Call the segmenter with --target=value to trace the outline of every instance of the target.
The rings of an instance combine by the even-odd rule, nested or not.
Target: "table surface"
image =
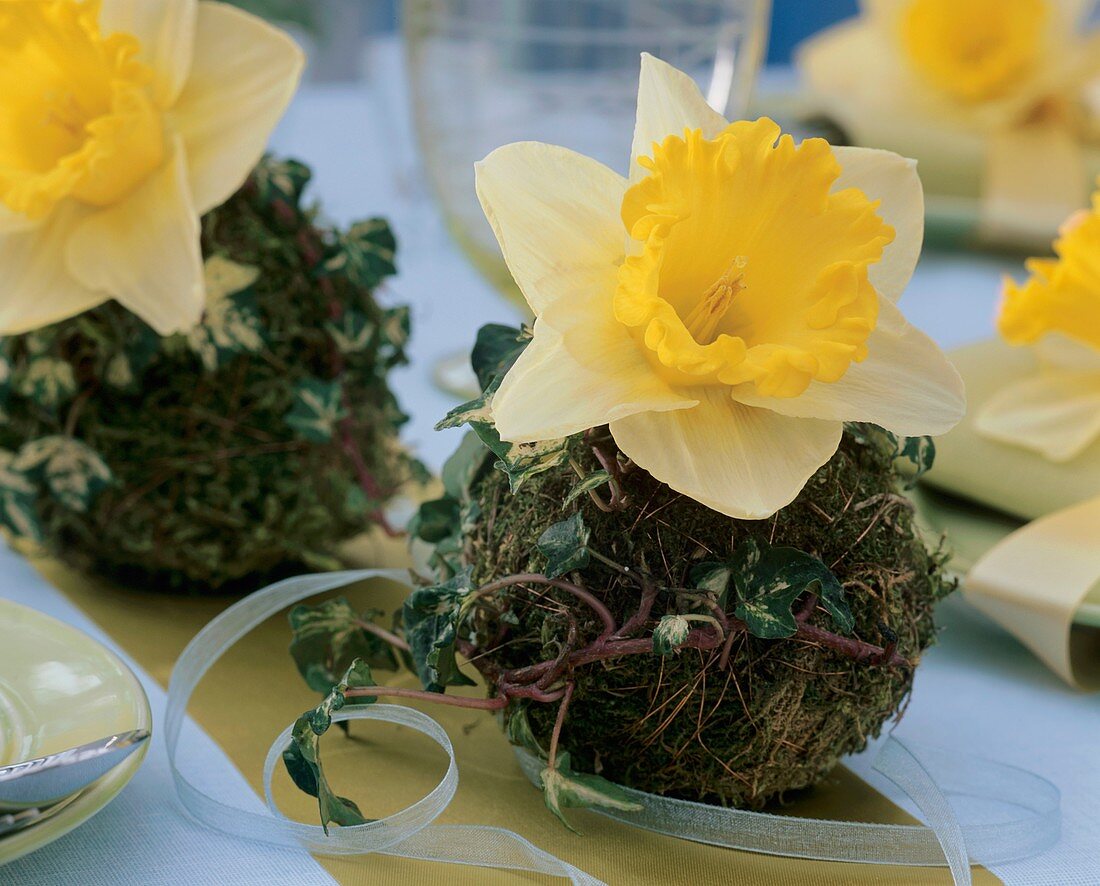
[[[387,286],[382,299],[413,306],[411,365],[394,372],[393,383],[410,418],[404,437],[431,468],[437,469],[458,442],[457,432],[433,432],[433,425],[454,403],[434,386],[431,372],[438,359],[472,342],[478,326],[486,322],[518,322],[519,314],[480,279],[452,244],[413,165],[401,166],[394,156],[410,156],[412,136],[393,110],[395,99],[346,86],[308,88],[299,95],[273,140],[275,151],[306,159],[315,170],[313,190],[329,217],[341,223],[372,214],[390,217],[400,240],[400,276]],[[1100,768],[1096,764],[1096,736],[1100,734],[1100,697],[1072,692],[1039,664],[1014,640],[961,602],[951,599],[941,608],[943,634],[918,671],[912,701],[896,733],[910,740],[953,747],[1030,769],[1054,782],[1063,791],[1064,829],[1062,843],[1041,857],[992,869],[1008,884],[1095,884],[1100,878],[1094,839],[1100,828]],[[182,818],[171,801],[170,779],[160,745],[121,798],[96,819],[48,849],[0,871],[0,882],[39,883],[327,883],[332,879],[306,855],[223,840]],[[1001,275],[1019,272],[1019,259],[927,253],[902,304],[909,318],[948,348],[990,335]],[[91,627],[85,616],[12,554],[0,553],[1,596],[25,600],[87,630]],[[259,802],[213,741],[192,727],[194,751],[223,776],[223,790],[243,805]],[[874,747],[848,764],[887,795],[896,793],[870,770]],[[149,674],[141,674],[156,711],[163,709],[163,692]],[[159,822],[161,827],[140,827],[137,822]]]

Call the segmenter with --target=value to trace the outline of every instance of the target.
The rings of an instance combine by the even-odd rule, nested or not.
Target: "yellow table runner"
[[[602,816],[581,811],[570,813],[584,836],[568,833],[544,808],[540,794],[525,780],[497,723],[486,713],[431,705],[417,705],[445,726],[454,744],[460,773],[460,789],[439,823],[498,825],[516,831],[539,847],[612,884],[656,883],[667,884],[736,883],[785,884],[949,884],[947,869],[864,865],[778,858],[692,843],[625,826]],[[257,792],[262,792],[262,762],[272,739],[301,712],[318,700],[302,683],[286,650],[291,636],[284,617],[275,617],[238,643],[200,684],[188,711],[222,748]],[[162,685],[167,686],[173,664],[189,639],[233,600],[171,596],[114,587],[84,577],[52,561],[39,560],[38,569],[106,631]],[[352,798],[372,817],[390,814],[432,790],[445,770],[445,756],[429,739],[392,725],[355,723],[350,741],[335,731],[325,742],[326,767],[336,791]],[[320,862],[342,886],[445,882],[459,884],[560,883],[544,876],[453,866],[445,870],[438,864],[374,855],[363,858],[319,858]],[[841,766],[827,782],[797,805],[797,815],[904,823],[913,819]],[[285,814],[315,823],[316,805],[279,773],[275,792]],[[348,594],[354,605],[393,609],[401,603],[402,589],[376,582]],[[407,562],[400,543],[374,541],[366,552],[375,565],[401,566]],[[1001,882],[984,870],[974,869],[976,885]],[[415,678],[407,674],[389,678],[397,685],[415,685]]]

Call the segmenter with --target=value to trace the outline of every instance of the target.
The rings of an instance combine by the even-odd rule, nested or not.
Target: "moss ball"
[[[195,593],[255,590],[263,580],[309,568],[338,567],[334,552],[338,543],[375,525],[388,498],[419,468],[396,443],[396,429],[405,420],[386,382],[390,368],[404,362],[408,310],[380,308],[371,291],[393,270],[394,239],[383,221],[371,219],[342,232],[317,225],[316,212],[301,202],[310,171],[298,162],[266,159],[237,194],[203,218],[201,239],[207,274],[207,305],[201,325],[186,333],[162,337],[114,301],[30,334],[9,337],[0,342],[0,479],[1,521],[9,532],[33,540],[74,567],[147,588]]]
[[[855,661],[835,651],[798,638],[763,640],[741,633],[730,647],[727,668],[720,667],[720,651],[688,649],[672,655],[639,654],[573,669],[575,689],[561,737],[576,770],[594,772],[622,785],[667,796],[754,809],[821,781],[844,755],[861,750],[902,705],[912,685],[912,668]],[[637,469],[625,475],[626,509],[605,513],[586,498],[562,508],[578,477],[569,465],[538,475],[512,495],[502,473],[490,469],[474,488],[481,514],[467,535],[466,555],[478,584],[516,573],[538,572],[546,565],[535,544],[544,529],[579,508],[591,532],[589,547],[620,564],[647,571],[664,589],[688,588],[690,568],[699,561],[729,558],[745,539],[793,547],[820,557],[842,583],[855,620],[854,637],[882,646],[895,636],[899,654],[914,663],[934,638],[933,605],[952,588],[941,573],[942,559],[919,538],[908,501],[900,493],[892,455],[847,433],[836,455],[814,475],[797,500],[767,521],[742,521],[719,515]],[[480,667],[518,668],[557,656],[572,619],[589,640],[600,631],[590,611],[559,591],[503,591],[495,597],[499,620],[488,619],[480,630],[478,647],[490,649]],[[574,576],[601,597],[621,625],[637,608],[640,592],[632,581],[595,560]],[[531,703],[524,707],[535,737],[547,748],[558,705]],[[675,590],[660,594],[651,619],[679,611]],[[588,445],[577,442],[572,457],[587,470],[598,469]],[[819,606],[809,623],[832,629],[829,617]]]

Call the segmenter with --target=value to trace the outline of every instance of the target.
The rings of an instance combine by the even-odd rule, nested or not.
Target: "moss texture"
[[[383,503],[419,467],[396,445],[396,430],[405,419],[387,385],[386,372],[403,361],[408,319],[405,309],[382,310],[370,291],[392,269],[392,238],[383,222],[373,221],[361,239],[317,226],[314,211],[301,205],[301,192],[310,174],[300,163],[265,161],[241,191],[202,220],[202,252],[258,268],[260,275],[239,306],[250,311],[264,346],[224,353],[206,364],[182,334],[160,339],[143,322],[113,302],[32,334],[4,339],[3,352],[13,382],[5,390],[0,447],[18,454],[29,442],[53,435],[80,440],[105,462],[113,476],[84,509],[41,489],[32,502],[33,531],[48,550],[76,567],[152,589],[196,592],[254,590],[263,579],[303,569],[338,565],[332,553],[339,542],[372,526]],[[341,419],[306,435],[287,420],[304,385],[341,393],[335,404]],[[45,395],[26,381],[44,360],[60,372],[61,381]],[[354,348],[338,347],[331,329],[352,317],[363,332]]]
[[[718,668],[718,653],[692,650],[665,657],[638,655],[575,670],[576,687],[560,744],[573,755],[574,767],[644,791],[711,803],[756,808],[820,781],[843,755],[860,750],[901,707],[912,685],[912,669],[856,663],[836,652],[799,640],[762,640],[743,635],[734,643],[728,669]],[[501,472],[489,470],[475,489],[482,515],[469,534],[466,550],[478,583],[544,566],[534,544],[544,529],[579,507],[592,531],[590,547],[621,564],[648,570],[664,588],[687,587],[690,567],[699,560],[728,558],[747,536],[820,556],[842,582],[855,619],[855,637],[880,645],[893,631],[901,654],[913,662],[934,639],[933,604],[950,590],[940,570],[941,559],[917,536],[909,504],[900,494],[891,456],[846,434],[838,453],[812,479],[795,502],[766,521],[739,521],[717,514],[637,470],[626,476],[627,509],[605,514],[586,498],[563,509],[562,504],[578,477],[568,466],[540,475],[512,495]],[[567,629],[566,611],[576,618],[585,637],[599,633],[590,612],[553,590],[540,598],[521,592],[497,595],[502,621],[481,626],[486,639],[510,622],[507,641],[486,656],[489,662],[511,669],[556,656]],[[579,576],[586,586],[598,592],[621,622],[637,607],[638,588],[595,560]],[[530,704],[526,710],[536,737],[547,747],[558,705]],[[658,600],[653,617],[677,611],[677,593],[666,590]],[[589,448],[578,442],[573,455],[588,471],[598,468]],[[829,629],[829,620],[819,610],[812,622]]]

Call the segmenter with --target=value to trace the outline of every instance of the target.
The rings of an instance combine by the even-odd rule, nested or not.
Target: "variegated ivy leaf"
[[[346,231],[337,233],[328,256],[321,264],[318,272],[320,276],[343,276],[359,287],[372,290],[386,277],[396,273],[395,260],[396,241],[387,222],[379,217],[355,223]]]
[[[6,393],[10,387],[12,379],[12,366],[8,357],[4,355],[0,355],[0,393]]]
[[[599,776],[572,772],[568,751],[558,754],[557,766],[543,769],[540,776],[546,806],[569,830],[577,832],[565,816],[563,810],[567,808],[605,808],[628,812],[642,811],[643,806],[630,800],[622,788]]]
[[[729,562],[704,561],[693,566],[689,574],[689,581],[692,587],[715,594],[718,604],[724,604],[733,572],[733,565]]]
[[[33,357],[16,376],[15,385],[18,392],[47,410],[54,411],[76,393],[77,387],[72,367],[67,361],[45,355]]]
[[[455,646],[460,622],[464,614],[464,605],[472,593],[470,569],[466,568],[442,584],[416,589],[404,602],[402,618],[406,637],[417,672],[425,689],[434,692],[443,692],[448,685],[475,685],[458,669]]]
[[[598,489],[602,486],[610,482],[611,476],[608,471],[602,469],[593,472],[584,477],[570,492],[565,499],[564,506],[567,506],[581,496]]]
[[[679,613],[662,617],[653,631],[653,650],[655,654],[663,656],[678,652],[681,645],[687,640],[690,629],[690,621]]]
[[[35,506],[37,487],[30,476],[14,466],[15,453],[7,450],[0,450],[0,523],[12,532],[15,536],[39,541],[43,537]]]
[[[49,492],[62,506],[77,512],[86,512],[96,497],[112,480],[112,472],[106,463],[95,450],[75,438],[58,435],[31,440],[22,446],[10,464],[13,468],[26,474],[41,476]]]
[[[503,378],[533,338],[528,330],[497,324],[486,324],[479,329],[470,360],[473,369],[483,390],[488,389],[495,379]]]
[[[749,539],[740,546],[733,556],[734,581],[739,601],[734,614],[744,622],[752,635],[766,639],[776,639],[790,636],[796,632],[798,626],[792,611],[793,603],[805,592],[816,593],[820,603],[829,613],[840,630],[846,634],[852,630],[854,622],[841,585],[829,568],[818,558],[794,548],[772,546]]]
[[[311,177],[311,171],[306,165],[294,160],[275,160],[269,157],[256,166],[252,174],[261,200],[267,204],[278,198],[296,206]]]
[[[385,367],[389,368],[404,361],[404,349],[409,340],[411,324],[411,318],[408,306],[403,305],[387,309],[382,315],[380,330],[380,359]]]
[[[260,268],[237,263],[218,253],[207,259],[204,266],[206,301],[202,322],[190,330],[187,335],[188,346],[200,357],[207,371],[214,371],[227,359],[238,353],[256,353],[264,347],[263,325],[253,300],[246,292],[260,276]]]
[[[542,759],[546,759],[546,753],[540,745],[531,728],[527,712],[527,701],[519,701],[510,706],[510,713],[506,714],[505,730],[507,739],[512,745],[523,748]]]
[[[136,379],[130,359],[125,353],[117,353],[107,362],[104,372],[104,379],[108,385],[121,389],[130,389],[134,384]]]
[[[315,378],[305,378],[297,384],[294,391],[294,403],[284,420],[300,438],[316,442],[325,442],[332,439],[339,424],[349,414],[343,403],[343,389],[339,380],[325,381]]]
[[[498,459],[495,467],[505,473],[509,480],[511,492],[516,492],[528,479],[565,463],[569,458],[567,438],[529,443],[510,443],[501,440],[492,421],[491,401],[494,391],[492,390],[452,410],[435,426],[438,430],[469,425],[483,443]]]
[[[587,547],[590,531],[584,522],[582,514],[578,511],[565,520],[552,525],[545,530],[536,542],[539,551],[547,557],[547,565],[544,571],[547,577],[556,578],[573,570],[586,568],[590,561],[590,555]]]
[[[354,802],[335,793],[327,781],[321,761],[320,739],[331,726],[333,712],[341,709],[347,701],[345,694],[349,689],[377,685],[372,676],[369,667],[365,662],[355,661],[318,707],[298,717],[293,729],[290,744],[283,753],[283,761],[289,775],[299,789],[317,798],[321,820],[326,833],[331,822],[344,826],[356,825],[368,822]],[[355,700],[360,703],[372,703],[375,698],[367,696]]]
[[[906,488],[912,488],[922,476],[932,468],[935,458],[936,451],[933,439],[927,436],[918,437],[903,437],[898,440],[895,451],[895,457],[907,461],[910,467],[907,472],[909,476]]]
[[[380,612],[368,611],[360,616],[344,597],[327,600],[315,606],[301,604],[291,609],[288,616],[293,635],[290,647],[290,653],[307,685],[316,692],[328,693],[355,660],[361,660],[375,668],[395,670],[398,665],[392,647],[382,639],[362,628],[360,622],[373,620]]]
[[[366,316],[362,313],[353,309],[348,309],[343,311],[339,320],[326,322],[324,327],[338,350],[343,354],[349,354],[361,352],[367,349],[371,342],[375,329]]]

